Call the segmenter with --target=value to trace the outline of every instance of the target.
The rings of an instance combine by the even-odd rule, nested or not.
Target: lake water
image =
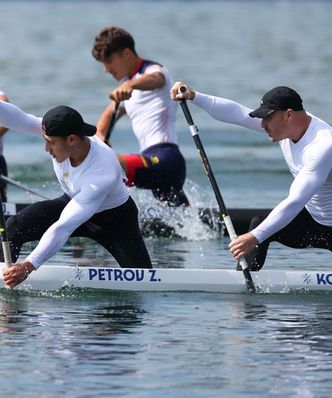
[[[332,315],[330,294],[238,295],[191,293],[97,293],[19,294],[0,292],[0,396],[7,397],[173,397],[329,397],[332,386]],[[108,101],[108,94],[117,84],[90,55],[94,36],[106,25],[122,26],[134,35],[139,54],[165,64],[176,80],[182,80],[201,91],[234,99],[255,108],[264,92],[276,85],[288,85],[301,92],[306,110],[332,123],[332,71],[331,28],[332,3],[328,1],[81,1],[0,1],[1,21],[0,46],[0,82],[13,103],[36,115],[42,115],[51,107],[64,104],[77,108],[88,122],[95,123]],[[286,195],[291,179],[277,144],[270,144],[263,135],[217,122],[193,105],[189,104],[227,207],[272,207]],[[170,215],[182,239],[148,238],[146,242],[155,267],[214,268],[235,267],[227,248],[228,240],[209,230],[193,216],[176,211]],[[42,142],[13,131],[6,135],[5,153],[9,166],[9,176],[51,197],[59,193],[48,155],[44,151]],[[193,206],[217,206],[180,108],[177,121],[181,149],[187,161],[188,178],[185,188]],[[319,250],[291,250],[275,244],[271,246],[265,268],[312,268],[329,269],[330,253]],[[76,241],[68,244],[50,263],[74,263],[78,261],[115,264],[101,248],[84,241],[84,251],[78,251]],[[120,120],[113,133],[113,148],[120,152],[138,151],[127,120]],[[149,192],[133,190],[132,194],[142,210],[148,205],[158,209]],[[8,195],[12,202],[34,202],[36,198],[10,185]],[[26,245],[25,252],[34,246]]]

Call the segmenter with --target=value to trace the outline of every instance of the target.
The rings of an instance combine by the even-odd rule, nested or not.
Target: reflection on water
[[[275,392],[275,382],[281,392],[289,396],[296,393],[296,385],[286,383],[301,379],[302,391],[313,394],[319,393],[321,387],[313,382],[319,370],[321,377],[327,376],[332,367],[332,325],[328,310],[330,298],[327,294],[299,295],[237,295],[197,293],[110,293],[91,291],[64,291],[62,293],[39,295],[37,300],[31,293],[14,295],[9,291],[0,293],[0,315],[2,362],[5,357],[10,367],[3,367],[2,374],[12,371],[11,359],[15,353],[10,347],[20,347],[30,364],[15,363],[17,373],[28,366],[34,370],[35,379],[46,383],[57,368],[57,391],[61,391],[73,384],[71,392],[84,390],[89,397],[97,384],[101,395],[106,397],[110,385],[123,395],[138,388],[138,395],[172,393],[193,384],[197,390],[204,388],[206,395],[211,397],[221,389],[227,389],[232,394],[258,394],[262,389],[272,397]],[[263,367],[265,376],[276,381],[267,385],[260,375]],[[102,375],[110,377],[105,385],[99,385],[98,378]],[[31,375],[27,372],[25,376],[21,372],[20,381],[28,383]],[[33,388],[34,394],[41,391],[36,382]],[[80,381],[79,387],[75,381],[78,377]],[[280,378],[285,385],[279,383]]]
[[[0,298],[1,296],[0,315],[0,345],[15,345],[15,341],[9,341],[6,336],[6,333],[17,333],[24,332],[25,328],[20,327],[19,322],[21,318],[25,313],[24,307],[15,293],[11,292],[2,292]]]

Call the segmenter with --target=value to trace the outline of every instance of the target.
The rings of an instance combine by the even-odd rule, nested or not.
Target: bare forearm
[[[139,79],[131,80],[131,85],[133,89],[143,90],[151,90],[163,87],[165,84],[165,78],[163,74],[159,72],[154,72],[156,73],[146,74],[142,75]]]
[[[107,107],[101,115],[96,125],[97,129],[97,134],[96,132],[97,137],[98,137],[103,140],[105,137],[112,117],[115,106],[115,104],[113,103]],[[117,120],[125,114],[125,111],[123,107],[119,107],[119,108],[116,115],[116,120]]]
[[[131,97],[133,90],[140,90],[145,91],[152,90],[160,88],[164,86],[166,82],[164,75],[160,72],[156,72],[148,74],[148,73],[143,75],[136,79],[126,80],[110,94],[110,98],[115,101],[119,102],[127,100]]]

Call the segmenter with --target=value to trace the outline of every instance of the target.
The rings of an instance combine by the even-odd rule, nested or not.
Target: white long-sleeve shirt
[[[305,206],[315,221],[323,225],[332,226],[332,127],[322,120],[310,114],[311,122],[303,137],[295,143],[288,139],[280,140],[279,144],[290,171],[294,178],[289,190],[288,196],[276,206],[263,222],[251,231],[260,243],[287,225]],[[253,110],[233,101],[196,92],[193,102],[202,108],[215,119],[264,132],[261,126],[261,119],[251,118],[248,113]]]
[[[90,145],[90,149],[88,155],[82,163],[76,167],[72,167],[68,157],[64,162],[59,163],[53,159],[54,170],[63,190],[71,199],[62,212],[60,217],[44,234],[37,246],[25,260],[29,261],[37,268],[54,255],[65,243],[70,236],[78,227],[91,218],[94,214],[117,207],[125,203],[129,197],[129,192],[124,182],[126,178],[124,173],[113,150],[106,145],[98,137],[89,137]]]
[[[72,233],[81,225],[97,213],[120,206],[129,199],[129,191],[125,185],[126,177],[114,151],[105,144],[98,137],[88,137],[90,144],[90,148],[87,156],[79,166],[72,167],[69,158],[60,163],[53,159],[53,165],[56,176],[63,190],[71,199],[65,207],[59,218],[44,234],[36,247],[26,259],[32,263],[36,269],[38,268],[56,253],[65,243]],[[42,137],[41,118],[24,113],[21,109],[12,104],[0,101],[0,124],[19,131],[36,134]]]
[[[23,112],[22,110],[13,104],[5,102],[0,100],[0,124],[8,128],[16,131],[25,133],[33,136],[37,136],[42,137],[42,133],[43,133],[41,124],[42,118]]]

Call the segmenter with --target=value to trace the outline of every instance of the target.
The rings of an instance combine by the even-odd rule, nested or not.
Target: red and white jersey
[[[170,98],[170,90],[173,83],[169,71],[163,66],[151,61],[144,61],[140,69],[131,79],[136,79],[143,74],[161,72],[165,77],[166,83],[163,87],[152,90],[133,90],[131,98],[123,102],[127,114],[131,120],[133,131],[138,140],[140,152],[154,145],[162,143],[170,143],[177,144],[178,142],[175,128],[177,104]]]

